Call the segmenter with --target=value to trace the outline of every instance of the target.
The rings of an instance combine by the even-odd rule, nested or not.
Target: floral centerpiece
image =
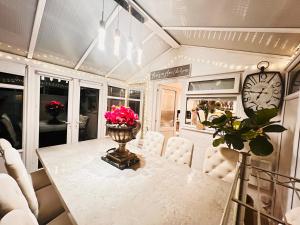
[[[45,108],[47,113],[51,115],[53,118],[47,122],[50,124],[58,124],[62,122],[57,119],[60,113],[64,112],[64,105],[59,101],[57,101],[53,100],[46,104]]]
[[[111,111],[107,111],[105,114],[105,118],[109,127],[133,127],[137,125],[138,121],[138,116],[131,108],[123,106],[119,107],[117,107],[113,105],[111,108]]]
[[[117,107],[112,105],[111,111],[106,112],[105,115],[107,131],[109,135],[114,141],[118,142],[119,146],[117,149],[109,150],[106,156],[101,158],[104,160],[121,169],[126,168],[139,161],[135,154],[130,152],[126,148],[126,143],[135,138],[136,135],[141,127],[138,116],[131,108],[123,106]]]

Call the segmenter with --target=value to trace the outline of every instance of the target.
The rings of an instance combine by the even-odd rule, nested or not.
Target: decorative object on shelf
[[[260,156],[265,156],[270,155],[273,151],[273,146],[270,142],[270,138],[266,133],[272,132],[276,132],[280,133],[286,130],[282,125],[276,124],[279,121],[269,121],[276,116],[277,116],[278,110],[276,107],[271,109],[264,109],[256,111],[250,109],[246,109],[248,118],[241,120],[237,117],[232,115],[232,113],[228,111],[223,115],[219,117],[214,119],[210,122],[208,121],[204,121],[203,124],[212,128],[216,130],[213,136],[213,146],[216,147],[220,145],[225,143],[230,149],[240,150],[244,149],[244,143],[249,141],[250,151],[254,154]]]
[[[197,111],[198,112],[199,109],[200,111],[201,109],[204,113],[205,119],[205,121],[207,121],[209,113],[214,113],[216,108],[220,107],[219,106],[219,103],[216,103],[216,101],[211,101],[201,100],[198,105],[197,108],[198,109]],[[201,122],[200,118],[199,113],[198,113],[199,121]]]
[[[123,106],[117,107],[112,105],[112,110],[105,113],[107,131],[110,137],[119,144],[119,148],[113,148],[108,150],[106,155],[102,157],[102,161],[103,160],[118,168],[122,170],[130,167],[139,162],[139,158],[135,154],[131,152],[126,149],[126,143],[130,141],[135,138],[137,134],[141,127],[141,125],[138,119],[138,115],[134,113],[134,111],[128,107]]]
[[[225,111],[230,111],[234,113],[234,109],[236,104],[236,98],[228,97],[188,97],[187,99],[186,110],[187,108],[186,115],[186,119],[185,123],[190,125],[194,125],[197,129],[205,129],[205,126],[201,123],[204,121],[211,121],[215,118],[219,117],[225,113]]]
[[[279,109],[282,103],[284,94],[284,86],[282,77],[279,71],[265,71],[269,66],[269,62],[265,61],[262,61],[257,64],[257,68],[261,71],[260,72],[247,75],[245,79],[243,84],[242,95],[242,100],[243,106],[245,110],[250,108],[255,111],[263,109],[272,108],[277,108]]]
[[[60,113],[64,112],[64,105],[59,101],[53,101],[55,100],[51,101],[45,106],[46,112],[52,116],[52,119],[48,121],[48,124],[60,124],[63,122],[61,121],[60,121],[56,118],[58,117]]]

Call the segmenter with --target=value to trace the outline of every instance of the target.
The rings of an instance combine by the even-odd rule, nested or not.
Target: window
[[[6,73],[0,73],[0,138],[4,138],[10,142],[14,148],[18,149],[22,149],[22,138],[23,116],[23,96],[24,82],[24,78],[25,77]]]
[[[108,94],[107,107],[107,111],[110,111],[112,106],[114,105],[117,106],[125,105],[125,103],[126,89],[120,88],[118,87],[108,86]]]
[[[212,90],[229,89],[233,89],[234,87],[234,78],[231,78],[227,79],[222,79],[214,80],[200,81],[190,82],[189,84],[188,91],[195,91],[199,90],[203,91],[208,90]]]
[[[185,123],[189,125],[193,125],[197,126],[200,123],[206,120],[211,121],[215,118],[225,113],[225,111],[230,111],[234,113],[236,109],[237,102],[235,97],[189,97],[187,98],[186,109],[186,114]]]
[[[187,93],[190,94],[200,94],[198,95],[207,94],[214,94],[235,93],[239,93],[240,77],[240,73],[228,73],[228,74],[206,75],[208,76],[194,77],[189,79],[188,88]]]
[[[139,115],[140,118],[141,114],[141,91],[139,90],[129,90],[128,99],[128,105],[135,113]]]
[[[133,111],[139,115],[139,118],[141,115],[141,108],[142,94],[141,90],[131,89],[128,90],[127,99],[126,96],[126,89],[112,86],[108,86],[107,112],[108,111],[110,111],[113,105],[117,106],[126,105],[132,109]]]

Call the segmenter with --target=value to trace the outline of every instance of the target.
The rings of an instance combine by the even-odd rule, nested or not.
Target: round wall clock
[[[273,72],[269,71],[267,72],[263,70],[268,67],[269,63],[267,61],[267,67],[262,66],[259,68],[260,63],[265,63],[265,61],[258,63],[258,67],[261,71],[259,73],[249,74],[245,79],[243,84],[242,95],[242,101],[244,109],[248,109],[250,108],[255,111],[267,108],[280,108],[283,99],[284,91],[284,86],[282,77],[280,72]]]

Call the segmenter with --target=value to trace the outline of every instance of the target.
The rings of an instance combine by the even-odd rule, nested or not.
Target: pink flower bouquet
[[[114,106],[112,106],[111,109],[111,111],[107,111],[105,114],[105,116],[107,123],[115,126],[120,126],[124,127],[125,126],[132,127],[136,126],[137,123],[139,118],[138,117],[138,116],[131,108],[123,106],[118,107]]]

